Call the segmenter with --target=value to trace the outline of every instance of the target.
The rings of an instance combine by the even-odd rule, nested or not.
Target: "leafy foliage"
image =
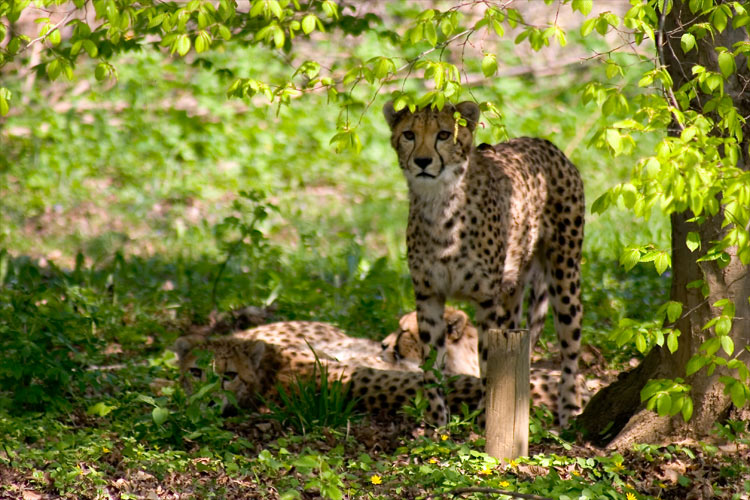
[[[270,417],[282,424],[292,427],[296,432],[304,434],[312,430],[327,427],[337,428],[348,425],[357,416],[354,411],[357,400],[349,396],[349,388],[340,378],[331,380],[327,365],[322,364],[315,353],[315,363],[312,375],[308,377],[299,377],[288,389],[280,385],[276,387],[279,403],[269,400],[265,402],[270,411]]]

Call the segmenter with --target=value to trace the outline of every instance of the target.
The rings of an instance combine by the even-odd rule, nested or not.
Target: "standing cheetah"
[[[581,330],[580,266],[585,206],[582,181],[576,167],[549,141],[532,138],[519,138],[495,145],[473,146],[473,133],[481,113],[476,103],[468,102],[446,106],[440,111],[427,108],[412,113],[405,109],[397,112],[389,101],[384,108],[384,114],[392,132],[391,142],[408,185],[410,205],[406,239],[409,265],[415,292],[420,340],[436,348],[439,361],[445,356],[446,326],[443,315],[446,298],[469,299],[476,303],[479,332],[478,351],[482,384],[486,382],[487,330],[492,328],[509,329],[519,328],[524,287],[530,283],[532,290],[531,321],[532,341],[537,341],[549,299],[554,309],[556,329],[562,353],[562,365],[559,406],[561,424],[566,425],[570,417],[580,412],[581,403],[576,381]],[[457,124],[456,111],[467,121],[465,127]]]

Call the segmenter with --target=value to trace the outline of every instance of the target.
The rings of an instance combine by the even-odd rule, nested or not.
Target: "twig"
[[[531,494],[527,494],[487,487],[462,487],[441,494],[433,498],[438,498],[448,496],[455,496],[467,493],[478,493],[499,494],[511,496],[512,498],[516,498],[532,500],[553,500],[552,498]]]
[[[52,33],[56,30],[70,18],[74,12],[79,9],[75,8],[68,11],[65,16],[61,20],[51,27],[48,30],[45,34],[30,41],[24,48],[25,51],[27,49],[37,42],[43,41]]]
[[[431,53],[448,45],[455,40],[466,34],[475,31],[472,29],[467,29],[455,35],[441,43],[429,49],[427,49],[418,55],[411,59],[405,64],[394,72],[394,75],[409,67],[422,58],[426,55]]]

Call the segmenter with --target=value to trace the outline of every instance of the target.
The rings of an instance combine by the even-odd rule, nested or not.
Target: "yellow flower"
[[[448,435],[444,434],[440,436],[440,438],[442,441],[446,441],[449,437]]]
[[[508,464],[509,467],[514,468],[518,466],[518,462],[514,460],[510,460]]]
[[[478,472],[482,475],[487,475],[492,474],[492,469],[488,468],[490,467],[486,467]]]
[[[629,491],[626,495],[626,499],[629,500],[637,500],[637,499],[636,495],[630,492]]]
[[[511,484],[507,481],[502,481],[499,483],[502,488],[506,488]]]
[[[580,476],[580,473],[576,470],[571,470],[570,473],[575,476]]]
[[[110,450],[106,447],[103,446],[102,448],[102,452],[105,454],[110,453],[111,450]]]
[[[429,463],[430,463],[434,464],[438,462],[438,461],[435,457],[429,459]]]
[[[382,484],[382,478],[378,475],[372,475],[370,478],[370,482],[375,485]]]

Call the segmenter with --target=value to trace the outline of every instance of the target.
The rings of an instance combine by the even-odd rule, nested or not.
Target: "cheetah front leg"
[[[445,298],[434,294],[429,294],[418,292],[416,294],[416,308],[419,337],[424,347],[423,356],[423,361],[427,359],[431,349],[436,349],[435,367],[442,371],[445,363],[446,343],[446,335],[447,329],[444,317]]]

